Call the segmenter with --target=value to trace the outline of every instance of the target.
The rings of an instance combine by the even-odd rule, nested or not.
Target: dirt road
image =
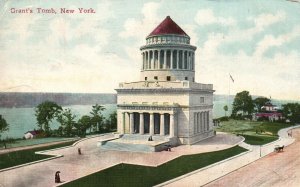
[[[255,162],[237,170],[213,182],[209,183],[206,187],[213,187],[226,186],[234,187],[238,186],[257,187],[270,187],[268,186],[277,187],[281,187],[285,186],[292,187],[300,187],[300,129],[294,129],[292,132],[293,137],[297,140],[292,144],[284,149],[284,151],[279,153],[273,153]]]

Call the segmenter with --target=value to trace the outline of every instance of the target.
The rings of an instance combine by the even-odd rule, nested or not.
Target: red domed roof
[[[169,17],[171,16],[167,16],[148,36],[149,38],[149,36],[158,35],[163,35],[172,34],[188,36],[174,21]]]

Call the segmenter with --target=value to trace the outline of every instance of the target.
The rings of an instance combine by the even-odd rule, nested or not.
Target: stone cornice
[[[136,110],[141,111],[145,110],[154,111],[173,111],[173,112],[177,111],[180,107],[179,105],[142,105],[126,104],[118,104],[117,107],[118,109],[127,110]]]
[[[164,44],[151,44],[145,45],[140,47],[140,50],[151,49],[155,49],[160,50],[164,49],[175,50],[175,49],[177,50],[181,48],[182,49],[187,49],[196,50],[197,48],[198,47],[187,44],[176,44],[166,43]],[[157,49],[158,48],[160,49]]]
[[[186,88],[120,88],[122,89],[118,88],[120,89],[114,89],[119,93],[117,94],[124,93],[146,93],[150,94],[157,93],[213,93],[215,90],[196,89]]]

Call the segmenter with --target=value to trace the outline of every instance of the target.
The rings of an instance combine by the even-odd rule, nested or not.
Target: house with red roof
[[[275,104],[274,106],[271,102],[267,102],[264,106],[261,107],[261,112],[256,113],[253,115],[253,119],[255,120],[264,119],[268,119],[270,121],[277,121],[283,118],[283,116],[281,112],[278,112],[278,108],[279,109]]]
[[[25,134],[24,132],[24,138],[27,139],[31,139],[35,138],[40,135],[42,135],[43,131],[35,130],[31,131],[27,131]]]

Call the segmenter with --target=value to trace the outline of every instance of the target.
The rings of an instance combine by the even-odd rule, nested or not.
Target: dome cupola
[[[195,73],[194,68],[195,63],[194,56],[196,48],[195,46],[190,45],[190,38],[183,29],[179,26],[168,16],[146,37],[146,45],[142,46],[140,49],[142,53],[143,59],[141,74],[141,80],[150,81],[194,81],[194,77]]]

